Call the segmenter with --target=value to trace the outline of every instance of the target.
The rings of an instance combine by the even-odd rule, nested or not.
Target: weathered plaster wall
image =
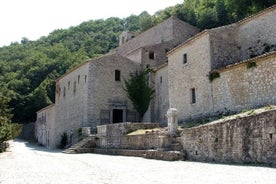
[[[160,126],[167,126],[167,119],[166,115],[167,111],[169,108],[169,104],[168,77],[168,67],[169,66],[165,65],[164,66],[155,71],[154,79],[155,87],[154,107],[154,122],[159,122]]]
[[[35,124],[35,136],[37,140],[38,143],[45,146],[50,149],[52,149],[56,147],[56,145],[55,143],[57,138],[58,138],[55,134],[55,106],[53,105],[51,105],[37,112],[37,120]]]
[[[65,131],[70,137],[72,134],[72,141],[74,142],[78,140],[77,133],[78,129],[84,126],[87,126],[87,98],[88,90],[87,92],[88,80],[88,71],[89,63],[85,63],[65,75],[56,81],[56,104],[55,102],[56,116],[55,120],[56,128],[56,135],[60,140],[60,135]]]
[[[213,123],[193,128],[185,129],[184,130],[181,135],[183,148],[186,153],[189,160],[208,161],[228,162],[247,163],[263,163],[276,165],[276,109],[261,113],[257,113],[249,117],[245,114],[238,119],[223,120]]]
[[[196,38],[188,42],[183,46],[179,48],[171,54],[169,54],[168,71],[169,95],[169,99],[170,107],[178,109],[179,115],[179,119],[181,120],[210,113],[212,109],[211,86],[208,77],[211,66],[210,59],[211,61],[209,38],[207,31]],[[193,87],[195,90],[195,96],[196,102],[192,104],[192,98],[191,91]],[[183,63],[183,55],[187,53],[187,63]]]
[[[271,53],[261,57],[252,59],[248,61],[238,64],[230,66],[224,69],[216,70],[220,73],[220,77],[216,79],[212,82],[213,94],[214,112],[221,111],[240,111],[244,109],[254,108],[270,104],[276,104],[276,53]],[[256,67],[248,68],[248,64],[253,63],[252,62],[256,63]]]
[[[270,46],[274,45],[274,47],[270,49],[275,50],[276,50],[276,23],[275,25],[276,19],[276,10],[275,5],[274,7],[267,10],[252,17],[238,23],[239,27],[237,37],[241,51],[241,60],[247,59],[252,57],[258,55],[262,54],[266,46]]]
[[[128,79],[130,77],[130,73],[133,73],[140,69],[139,65],[135,64],[130,60],[121,56],[116,54],[108,55],[92,60],[89,64],[89,79],[88,92],[89,90],[88,99],[88,115],[89,125],[94,129],[101,124],[101,116],[101,112],[106,112],[107,119],[113,109],[120,109],[125,110],[126,113],[134,112],[131,102],[128,98],[126,93],[123,88],[124,86],[124,79]],[[120,70],[120,81],[115,81],[115,70]],[[112,119],[109,119],[109,124],[112,123]],[[102,124],[106,124],[107,122],[103,122]],[[124,120],[127,121],[128,119]]]

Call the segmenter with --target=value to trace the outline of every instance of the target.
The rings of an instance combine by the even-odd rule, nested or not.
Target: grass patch
[[[160,130],[160,128],[156,128],[152,129],[139,129],[131,132],[126,135],[141,135],[146,134],[152,132],[156,132]]]

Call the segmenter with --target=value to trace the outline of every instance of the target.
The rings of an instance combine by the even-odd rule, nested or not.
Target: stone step
[[[176,151],[181,151],[183,149],[181,143],[173,143],[170,145],[170,149]]]
[[[86,137],[88,138],[85,138],[79,142],[73,145],[62,152],[63,153],[71,154],[82,153],[88,152],[90,150],[86,150],[91,148],[84,148],[85,145],[91,141],[91,137]]]

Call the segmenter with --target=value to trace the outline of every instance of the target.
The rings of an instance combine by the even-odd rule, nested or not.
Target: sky
[[[92,0],[0,0],[0,46],[8,45],[12,42],[19,42],[24,36],[30,40],[36,40],[42,36],[46,36],[55,29],[65,29],[71,26],[76,26],[85,21],[101,19],[112,17],[126,18],[132,14],[137,15],[146,10],[151,15],[158,11],[170,6],[173,6],[180,3],[183,3],[183,0],[96,0],[98,1]]]

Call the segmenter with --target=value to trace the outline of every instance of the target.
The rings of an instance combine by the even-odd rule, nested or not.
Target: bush
[[[65,148],[68,143],[68,136],[66,132],[65,131],[62,135],[61,133],[61,137],[60,144],[59,143],[58,148],[63,149]]]

